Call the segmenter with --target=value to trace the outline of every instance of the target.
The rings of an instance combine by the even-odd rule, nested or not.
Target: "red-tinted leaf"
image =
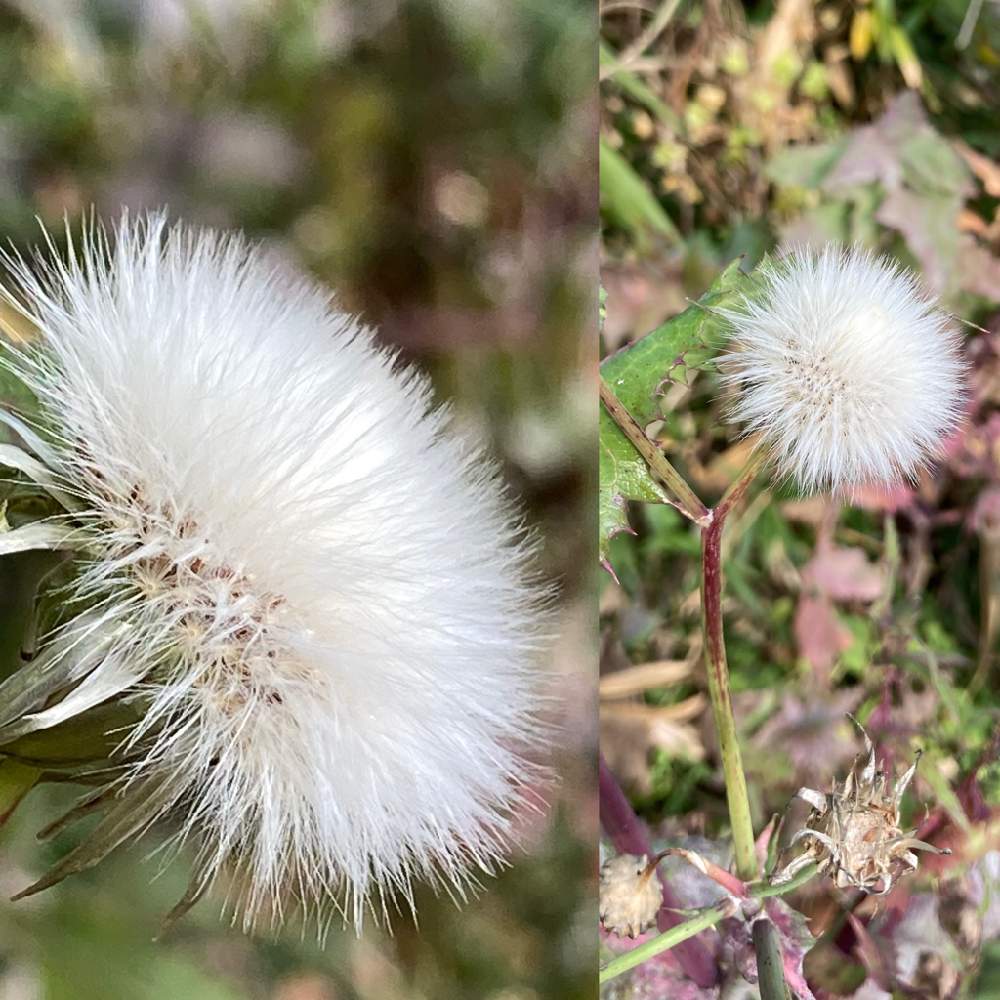
[[[870,563],[861,549],[842,547],[821,543],[812,558],[801,571],[804,586],[814,589],[832,600],[870,602],[875,600],[883,593],[885,585],[885,573],[881,566]]]
[[[916,491],[907,484],[897,484],[892,486],[873,485],[854,488],[850,496],[850,501],[853,506],[872,511],[890,513],[895,513],[911,506],[916,499]]]
[[[799,652],[821,676],[826,676],[840,653],[850,647],[852,640],[851,633],[839,622],[831,602],[824,596],[816,596],[804,593],[799,600],[794,619],[794,632]]]

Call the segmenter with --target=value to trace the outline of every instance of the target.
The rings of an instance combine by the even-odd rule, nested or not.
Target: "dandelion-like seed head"
[[[324,291],[236,237],[174,226],[156,215],[119,224],[111,240],[98,229],[87,232],[78,260],[14,263],[20,306],[42,333],[38,345],[7,354],[6,362],[38,396],[47,432],[44,459],[76,508],[65,518],[78,528],[77,572],[69,600],[78,611],[50,640],[60,655],[78,657],[77,676],[142,705],[141,721],[122,738],[129,784],[149,782],[162,806],[199,845],[198,866],[205,884],[223,870],[235,873],[233,907],[245,926],[282,920],[289,901],[321,915],[330,898],[358,926],[367,907],[383,911],[392,891],[409,898],[414,877],[461,894],[500,862],[509,848],[514,811],[537,776],[525,757],[538,739],[536,665],[547,621],[545,594],[530,580],[533,549],[505,493],[495,463],[457,431],[447,410],[433,408],[428,380],[400,366],[355,319],[331,306]]]
[[[944,438],[955,428],[961,414],[963,370],[958,338],[947,317],[921,291],[913,275],[863,249],[828,246],[821,251],[800,250],[756,272],[762,287],[734,309],[721,310],[731,326],[732,340],[722,362],[724,382],[738,390],[730,416],[750,433],[758,433],[780,472],[806,491],[895,482],[911,477],[937,453]]]

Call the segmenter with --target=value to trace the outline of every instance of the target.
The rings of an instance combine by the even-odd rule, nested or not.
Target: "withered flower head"
[[[950,850],[940,849],[915,838],[915,830],[907,833],[900,829],[899,804],[916,771],[920,754],[890,790],[888,773],[877,768],[874,747],[866,731],[853,717],[849,716],[861,732],[866,752],[857,756],[841,790],[834,784],[828,795],[810,788],[800,788],[795,795],[813,806],[806,825],[793,836],[789,847],[803,840],[807,848],[771,877],[773,885],[786,882],[809,864],[817,863],[819,872],[827,872],[839,888],[855,887],[868,894],[883,895],[888,893],[895,880],[919,867],[915,850],[923,850],[938,854],[951,854]]]
[[[622,854],[608,859],[600,870],[600,920],[605,929],[614,934],[634,938],[653,925],[663,901],[661,885],[655,875],[659,855],[649,862],[645,855]]]

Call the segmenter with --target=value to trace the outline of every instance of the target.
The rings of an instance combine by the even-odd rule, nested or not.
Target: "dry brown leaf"
[[[790,51],[794,51],[800,43],[811,42],[816,32],[816,27],[813,18],[813,4],[808,0],[780,0],[765,29],[760,33],[757,43],[757,58],[756,63],[759,76],[765,80],[769,78],[775,62]]]
[[[995,302],[1000,301],[1000,260],[989,249],[979,244],[972,236],[964,236],[959,245],[959,272],[961,276],[961,286],[964,290],[991,300]]]
[[[957,220],[957,227],[964,232],[968,232],[985,238],[989,238],[990,228],[989,224],[976,212],[967,208],[960,211]]]
[[[855,709],[860,699],[857,689],[838,690],[829,693],[818,691],[814,684],[801,696],[789,693],[782,701],[780,708],[753,737],[753,743],[759,752],[778,753],[788,758],[792,766],[792,774],[788,781],[791,786],[821,782],[853,757],[856,749],[855,735],[844,714]]]
[[[783,502],[780,506],[781,512],[788,520],[816,526],[829,519],[830,514],[831,502],[827,496],[821,494],[806,498]]]
[[[684,310],[687,306],[679,276],[675,274],[665,274],[661,262],[656,267],[635,263],[604,262],[601,271],[601,279],[607,293],[607,311],[603,331],[605,346],[609,352],[615,351],[631,340],[658,326],[668,317]]]
[[[828,53],[825,65],[827,83],[836,102],[843,108],[849,110],[855,105],[855,94],[852,73],[846,64],[839,61],[831,61]]]
[[[599,692],[601,699],[614,699],[640,694],[649,689],[674,685],[690,676],[692,668],[690,663],[678,660],[662,660],[638,665],[603,675],[599,683]]]
[[[683,717],[686,712],[689,719],[704,713],[704,697],[699,695],[678,705],[666,709],[640,705],[605,704],[601,707],[600,730],[600,746],[609,766],[623,785],[646,795],[651,789],[649,771],[650,752],[655,749],[661,749],[671,755],[698,761],[705,758],[705,748],[694,725]],[[681,718],[676,714],[680,710]]]
[[[712,460],[709,464],[693,472],[693,476],[699,488],[705,492],[722,493],[735,479],[746,463],[756,444],[756,438],[745,438],[734,444]]]
[[[814,589],[829,598],[836,601],[869,603],[878,599],[883,593],[885,586],[885,571],[883,566],[869,562],[861,548],[842,547],[821,542],[811,560],[802,568],[801,575],[804,587]]]
[[[689,720],[700,715],[706,704],[704,696],[699,693],[676,704],[668,706],[653,706],[640,703],[626,703],[612,702],[602,705],[600,710],[602,717],[636,720],[652,727],[663,721],[672,722]]]
[[[334,1000],[338,995],[333,983],[324,976],[317,974],[296,974],[280,981],[276,986],[273,996],[274,1000]]]
[[[852,506],[879,512],[893,513],[911,506],[917,498],[916,491],[910,486],[906,484],[898,484],[891,486],[874,485],[854,487],[850,498]]]
[[[794,617],[793,630],[800,655],[808,661],[816,673],[818,679],[825,681],[829,679],[829,672],[840,653],[844,652],[852,644],[852,634],[838,619],[831,601],[823,595],[803,594],[798,603]]]
[[[953,143],[953,147],[964,160],[972,171],[981,182],[987,194],[994,197],[1000,197],[1000,164],[994,162],[962,141],[958,140]]]

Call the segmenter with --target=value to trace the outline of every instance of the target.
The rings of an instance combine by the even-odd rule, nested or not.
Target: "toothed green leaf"
[[[678,381],[689,383],[698,371],[719,349],[725,322],[709,310],[721,306],[733,307],[752,285],[735,260],[724,270],[698,302],[639,340],[607,358],[601,365],[601,377],[642,427],[661,416],[660,402],[665,386]],[[627,528],[627,501],[663,503],[667,495],[651,477],[646,464],[602,406],[599,429],[599,549],[602,562],[610,568],[608,561],[610,539]]]

